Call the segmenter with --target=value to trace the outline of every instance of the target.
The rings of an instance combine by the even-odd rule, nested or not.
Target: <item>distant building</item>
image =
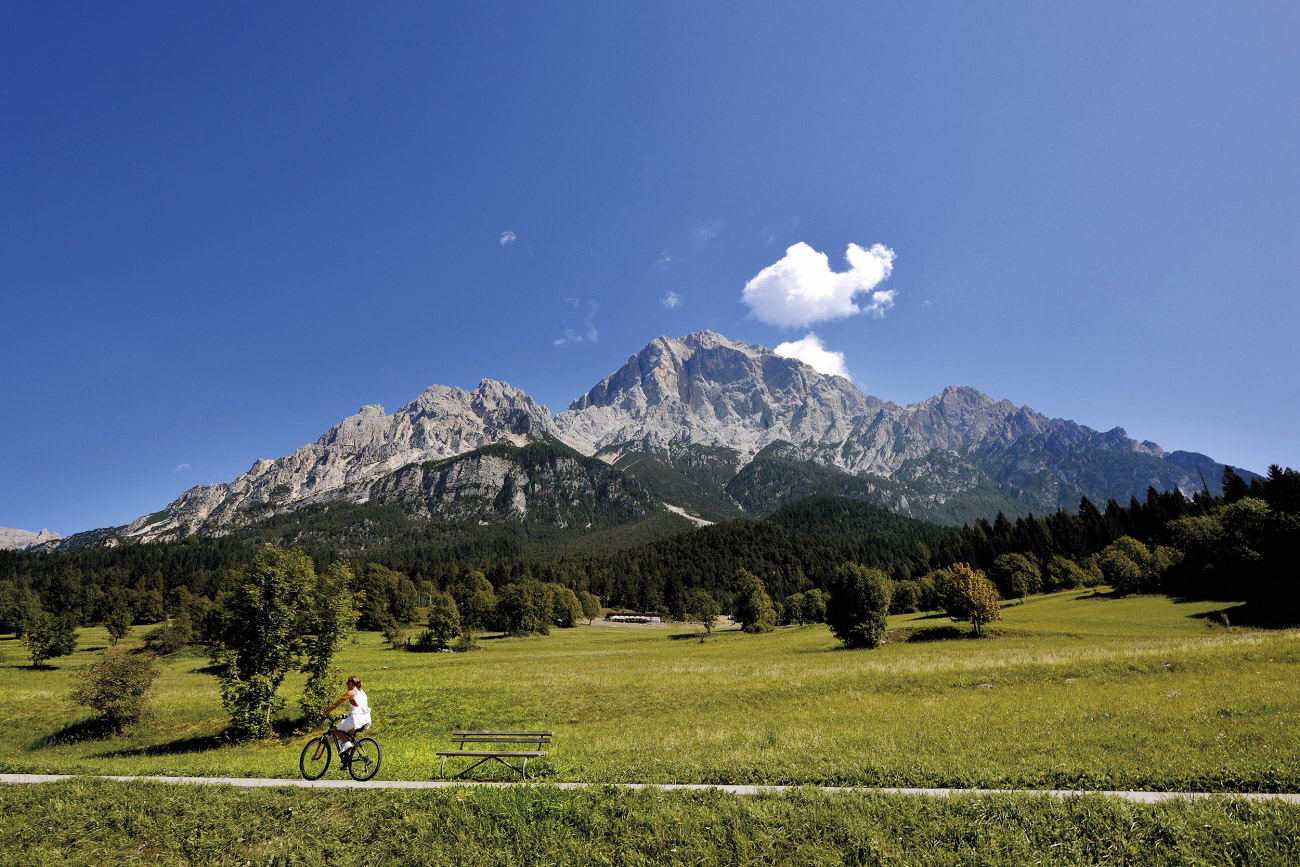
[[[636,623],[640,624],[649,623],[662,623],[664,618],[661,614],[653,613],[631,612],[608,613],[606,620],[610,622],[621,623]]]

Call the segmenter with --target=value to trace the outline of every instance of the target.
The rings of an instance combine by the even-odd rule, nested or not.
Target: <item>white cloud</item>
[[[724,227],[724,223],[718,219],[707,223],[697,225],[692,232],[692,236],[697,243],[705,243],[718,237]]]
[[[851,269],[840,273],[832,271],[826,254],[817,252],[803,241],[788,247],[785,257],[761,271],[745,285],[741,298],[759,320],[769,324],[794,327],[865,313],[878,318],[894,304],[895,290],[876,290],[877,286],[891,274],[895,252],[879,243],[868,249],[850,243],[845,257]],[[869,293],[862,307],[853,299],[863,293]]]
[[[682,302],[681,297],[674,292],[670,291],[669,290],[661,300],[663,307],[670,310],[678,308]]]
[[[593,300],[585,300],[567,296],[564,300],[576,311],[576,320],[563,320],[562,325],[562,336],[553,340],[553,345],[558,346],[581,343],[594,343],[598,341],[599,333],[594,324],[594,317],[597,310],[597,303]]]
[[[178,472],[192,468],[188,463],[181,463],[174,468],[174,472]]]
[[[510,230],[507,230],[502,233],[499,239],[499,244],[504,247],[513,243],[517,240],[517,236],[515,232]]]
[[[801,340],[779,344],[774,350],[777,355],[801,361],[823,374],[836,375],[851,379],[845,363],[844,353],[827,350],[816,333],[810,333]]]

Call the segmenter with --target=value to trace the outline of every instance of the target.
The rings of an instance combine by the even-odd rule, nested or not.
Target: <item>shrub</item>
[[[827,620],[834,635],[848,648],[875,648],[884,642],[891,595],[890,580],[882,571],[846,562],[838,568],[832,580],[830,600],[827,606]]]
[[[409,642],[406,636],[405,630],[393,619],[389,619],[382,629],[382,634],[385,640],[390,646],[390,648],[396,650],[405,649]]]
[[[892,583],[890,607],[890,613],[897,614],[910,613],[919,610],[919,601],[921,593],[918,583],[910,580],[901,580]]]
[[[160,672],[153,653],[130,654],[122,650],[114,648],[106,651],[103,659],[76,676],[71,695],[72,700],[93,710],[95,719],[110,730],[118,732],[139,720],[145,709],[146,695]]]

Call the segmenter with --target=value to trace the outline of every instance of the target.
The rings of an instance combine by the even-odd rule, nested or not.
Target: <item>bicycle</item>
[[[354,746],[346,755],[340,754],[340,762],[354,780],[362,782],[372,779],[379,769],[382,759],[382,753],[379,743],[372,737],[355,737],[370,728],[368,724],[349,734]],[[311,781],[320,779],[328,770],[331,760],[331,743],[337,750],[338,742],[335,736],[337,724],[344,716],[328,716],[329,724],[325,733],[313,738],[304,746],[300,758],[300,771],[304,779]]]

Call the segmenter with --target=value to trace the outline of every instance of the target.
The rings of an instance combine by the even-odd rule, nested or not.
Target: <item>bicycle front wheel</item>
[[[304,779],[316,781],[325,774],[330,764],[331,758],[331,748],[325,736],[319,736],[309,741],[304,747],[300,757],[300,771]]]
[[[379,744],[372,738],[367,737],[357,740],[350,754],[351,759],[349,767],[349,771],[353,779],[359,781],[367,781],[374,777],[378,770],[382,759],[382,752]]]

